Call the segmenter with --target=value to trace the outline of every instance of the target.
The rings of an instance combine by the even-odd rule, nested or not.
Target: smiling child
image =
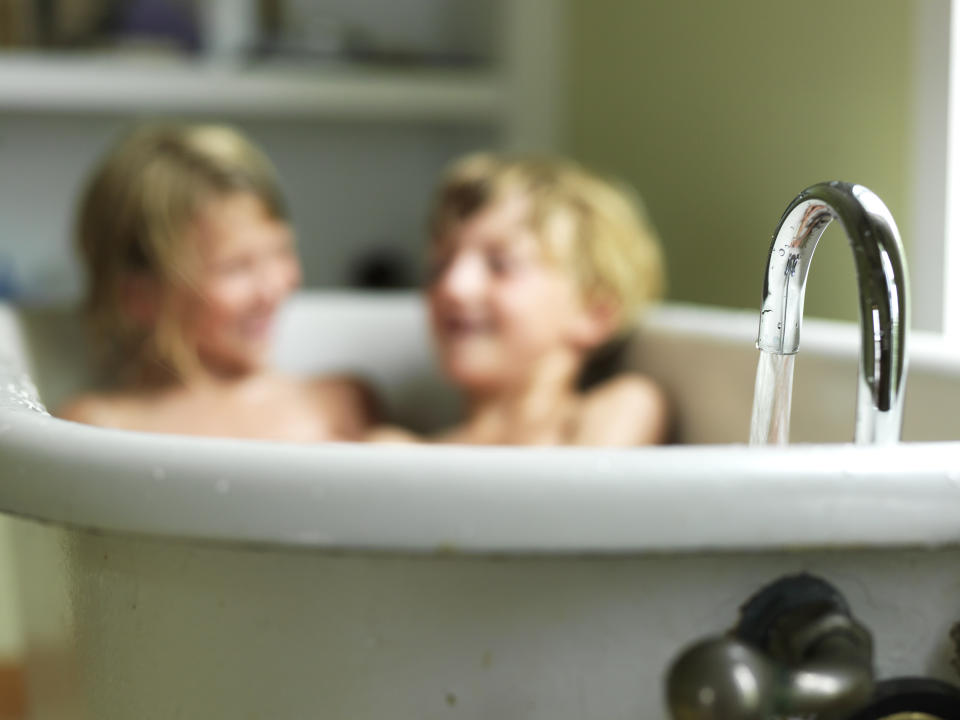
[[[564,160],[479,154],[464,158],[453,165],[439,187],[430,225],[430,276],[426,294],[440,366],[465,397],[467,412],[462,422],[429,440],[466,444],[577,445],[638,445],[664,442],[669,426],[668,408],[663,393],[651,379],[635,373],[619,373],[583,391],[577,385],[586,364],[601,348],[630,330],[641,309],[659,296],[663,282],[661,256],[656,236],[626,192],[572,163]],[[397,428],[378,428],[368,439],[389,442],[418,441],[418,437]]]
[[[297,378],[283,375],[269,368],[272,331],[278,310],[300,282],[301,273],[292,231],[275,174],[268,160],[234,129],[214,125],[146,125],[122,140],[95,171],[81,200],[77,230],[79,248],[88,276],[87,310],[94,327],[108,387],[73,398],[56,413],[62,418],[101,426],[155,432],[241,437],[300,442],[358,439],[370,423],[369,397],[361,383],[346,377]]]

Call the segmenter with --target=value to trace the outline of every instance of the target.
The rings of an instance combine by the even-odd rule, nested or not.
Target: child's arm
[[[635,374],[622,374],[598,386],[587,395],[571,443],[575,445],[602,446],[630,446],[659,444],[667,442],[670,424],[669,404],[664,393],[651,379]]]

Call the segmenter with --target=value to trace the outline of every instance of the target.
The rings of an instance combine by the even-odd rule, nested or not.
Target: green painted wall
[[[769,0],[726,0],[716,3],[690,0],[571,0],[567,150],[593,168],[626,179],[642,193],[664,241],[670,272],[671,299],[759,309],[765,255],[773,230],[785,206],[803,187],[822,180],[848,180],[869,186],[887,203],[904,233],[911,227],[909,183],[914,21],[912,3],[901,0],[809,0],[803,4]],[[823,237],[811,269],[806,304],[806,314],[855,320],[857,312],[852,259],[842,232],[833,225]]]

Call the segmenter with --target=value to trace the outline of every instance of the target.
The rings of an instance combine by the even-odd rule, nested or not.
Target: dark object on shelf
[[[344,35],[344,55],[353,62],[394,67],[398,66],[417,67],[480,67],[484,59],[470,52],[458,52],[448,51],[440,52],[391,43],[362,30],[355,28]]]
[[[385,290],[394,289],[408,289],[416,285],[408,256],[404,253],[391,247],[380,247],[361,255],[353,264],[349,279],[350,286],[363,289]]]
[[[200,48],[200,32],[192,4],[173,0],[0,0],[0,44],[33,45],[43,47],[73,50],[115,46],[137,46],[195,52]]]
[[[102,33],[104,22],[116,4],[116,0],[88,0],[81,2],[74,0],[37,0],[27,4],[32,15],[24,20],[33,29],[33,41],[40,46],[66,48],[87,47],[98,44],[102,41]]]
[[[477,67],[483,64],[484,58],[474,52],[449,48],[439,49],[404,40],[391,39],[389,34],[352,21],[334,6],[314,2],[310,0],[259,0],[257,7],[260,35],[257,51],[261,56],[308,60],[344,60],[352,63],[392,67]]]
[[[299,3],[294,7],[284,0],[258,0],[258,16],[260,33],[258,53],[264,56],[275,56],[308,60],[340,58],[343,54],[347,28],[329,8],[322,5],[310,3]]]
[[[171,0],[127,0],[115,3],[104,25],[104,30],[116,42],[123,44],[135,43],[140,44],[169,45],[184,51],[193,53],[201,49],[201,36],[198,20],[191,5]]]
[[[6,48],[28,46],[35,43],[35,23],[34,10],[30,0],[0,0],[0,48]]]
[[[877,684],[872,697],[866,706],[851,716],[848,720],[960,720],[960,688],[945,682],[927,678],[915,677],[903,677],[884,681]]]

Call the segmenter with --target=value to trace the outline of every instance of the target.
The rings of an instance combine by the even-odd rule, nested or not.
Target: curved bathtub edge
[[[940,546],[960,543],[960,443],[907,444],[887,447],[821,445],[757,448],[742,446],[682,446],[617,450],[561,448],[474,448],[451,446],[296,445],[138,433],[94,428],[23,411],[0,409],[1,509],[9,514],[98,531],[253,544],[421,552],[504,553],[616,553],[690,551],[706,548],[738,550],[865,546]]]

